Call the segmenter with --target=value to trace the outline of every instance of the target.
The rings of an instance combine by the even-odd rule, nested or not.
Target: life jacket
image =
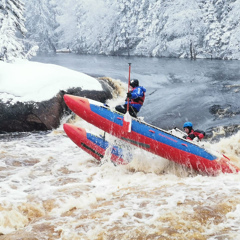
[[[143,96],[142,97],[138,97],[134,99],[132,99],[130,100],[130,104],[138,104],[143,105],[145,98],[145,93],[143,90]],[[134,90],[135,89],[137,88],[134,88],[131,92],[131,94]]]
[[[205,135],[205,132],[200,130],[195,130],[194,132],[193,128],[190,133],[189,133],[187,138],[188,140],[192,140],[196,137],[198,137],[199,140],[203,139]]]

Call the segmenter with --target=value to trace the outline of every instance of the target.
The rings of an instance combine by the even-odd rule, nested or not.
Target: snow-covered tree
[[[207,57],[215,58],[219,56],[219,53],[221,49],[221,37],[222,33],[221,18],[221,14],[219,10],[221,10],[222,5],[221,4],[219,9],[218,5],[221,0],[220,1],[216,0],[210,0],[208,1],[202,0],[199,5],[201,6],[203,20],[205,24],[205,29],[203,46],[203,50],[206,54]]]
[[[69,0],[57,3],[61,12],[57,19],[60,24],[58,31],[61,32],[61,46],[64,47],[68,46],[76,52],[81,53],[104,53],[108,48],[108,40],[111,36],[110,31],[114,23],[116,13],[115,8],[116,3],[111,0],[90,0],[86,1],[82,0]]]
[[[240,0],[231,0],[233,1],[228,1],[224,2],[222,14],[222,27],[223,33],[221,37],[221,44],[222,42],[221,51],[221,58],[226,59],[231,59],[231,58],[240,60],[240,13],[239,15],[240,9]]]
[[[196,54],[196,48],[201,48],[199,43],[203,36],[202,35],[204,25],[200,17],[200,12],[195,0],[183,1],[149,0],[138,1],[122,0],[117,0],[119,8],[118,13],[118,19],[116,23],[117,27],[114,31],[115,36],[114,45],[115,52],[119,51],[119,52],[124,53],[124,49],[129,48],[132,55],[156,56],[187,57],[194,57]],[[128,41],[128,47],[125,43],[126,37]]]
[[[204,24],[201,18],[201,13],[196,0],[182,1],[180,0],[172,2],[164,0],[145,0],[141,1],[125,0],[109,1],[111,0],[93,0],[85,1],[69,0],[62,2],[62,9],[65,10],[59,20],[62,31],[62,43],[67,41],[75,51],[80,53],[101,54],[108,54],[156,56],[196,57],[197,53],[201,49],[204,35]]]
[[[148,4],[149,6],[148,0],[140,1],[118,0],[117,5],[118,7],[116,13],[117,17],[111,30],[113,37],[111,40],[112,50],[113,54],[124,54],[131,55],[132,50],[136,47],[143,38],[143,31],[144,31],[142,27],[145,25],[146,28],[147,17],[148,18],[145,10],[148,9]]]
[[[48,0],[25,0],[26,10],[26,19],[27,37],[31,44],[36,43],[39,47],[39,52],[51,52],[51,51],[55,52],[57,47],[58,37],[55,30],[58,26],[56,19],[56,5],[54,1]],[[29,46],[26,47],[29,48]]]
[[[76,44],[79,39],[81,39],[82,38],[78,37],[77,18],[76,9],[78,5],[78,0],[67,0],[65,1],[59,1],[57,5],[57,10],[58,14],[56,19],[59,24],[58,28],[56,30],[59,36],[59,46],[62,48],[72,48],[72,46]]]
[[[62,1],[54,0],[25,0],[27,8],[26,14],[27,20],[26,26],[29,32],[28,37],[31,41],[36,41],[40,47],[40,51],[49,51],[55,50],[56,46],[63,48],[68,47],[78,53],[96,54],[117,55],[131,55],[161,57],[166,57],[207,58],[211,57],[216,58],[240,59],[240,17],[239,13],[240,9],[240,0],[177,0],[173,1],[165,0],[76,0],[66,0]]]
[[[0,60],[7,61],[12,61],[15,57],[21,58],[25,57],[24,49],[24,45],[22,39],[25,34],[26,34],[26,30],[24,24],[24,19],[23,15],[24,9],[24,5],[21,0],[1,0],[0,3]]]

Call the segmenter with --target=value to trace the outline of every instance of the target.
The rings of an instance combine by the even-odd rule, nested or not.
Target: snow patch
[[[0,62],[0,97],[3,102],[14,101],[18,101],[22,102],[33,101],[38,102],[48,100],[55,96],[60,90],[66,90],[70,88],[80,87],[83,90],[95,90],[99,91],[103,90],[101,85],[98,80],[85,74],[72,70],[59,66],[51,64],[45,64],[36,62],[32,62],[25,60],[18,60],[14,63],[10,63]]]

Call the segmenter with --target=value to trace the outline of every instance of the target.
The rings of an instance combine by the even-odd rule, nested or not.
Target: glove
[[[200,138],[196,137],[192,140],[195,142],[199,142],[199,139]]]
[[[131,98],[132,96],[132,95],[129,91],[127,94],[127,98]]]

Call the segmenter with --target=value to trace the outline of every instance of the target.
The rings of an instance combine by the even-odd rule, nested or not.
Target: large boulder
[[[82,90],[81,88],[75,88],[69,89],[65,91],[61,91],[55,96],[48,101],[38,102],[18,102],[14,103],[8,102],[4,102],[0,99],[0,133],[9,132],[21,132],[40,131],[44,131],[53,129],[58,127],[60,123],[61,118],[65,112],[70,112],[65,103],[63,98],[64,94],[68,94],[85,97],[92,99],[97,101],[104,102],[108,99],[111,99],[112,97],[111,87],[103,80],[99,80],[102,86],[103,90],[101,91]]]

